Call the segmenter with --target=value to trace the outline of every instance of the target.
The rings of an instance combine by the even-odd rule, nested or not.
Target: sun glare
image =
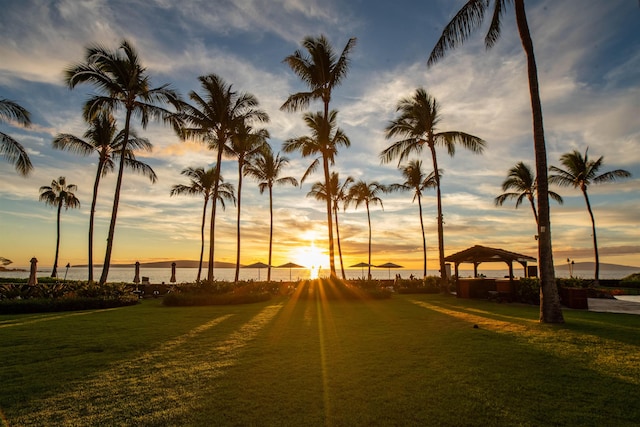
[[[298,248],[295,252],[294,255],[295,262],[308,268],[310,272],[310,278],[313,279],[318,278],[322,268],[327,268],[328,262],[328,255],[321,249],[317,248],[313,241],[310,246]]]

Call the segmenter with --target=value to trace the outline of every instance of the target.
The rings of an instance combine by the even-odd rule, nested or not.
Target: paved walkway
[[[640,315],[640,296],[620,296],[615,299],[588,298],[588,310],[596,312],[609,312],[616,313],[635,314]]]

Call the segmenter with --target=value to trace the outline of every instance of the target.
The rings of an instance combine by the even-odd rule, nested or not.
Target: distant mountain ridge
[[[176,262],[176,268],[198,268],[199,264],[199,261],[187,260],[176,260],[174,261],[161,261],[140,263],[140,267],[153,268],[171,268],[173,262]],[[236,264],[235,263],[214,261],[214,268],[235,268]],[[135,263],[128,263],[126,264],[111,264],[111,267],[118,268],[126,268],[135,267]],[[208,262],[204,261],[203,264],[203,269],[208,268]],[[83,265],[73,265],[73,267],[87,267],[87,263]],[[93,267],[101,268],[103,264],[97,264]]]
[[[622,265],[607,263],[599,263],[600,269],[601,270],[632,271],[640,271],[640,267]],[[575,270],[591,270],[595,269],[595,262],[577,262],[573,264],[572,263],[571,268]],[[555,261],[554,264],[556,270],[569,270],[569,264],[565,262],[559,262]]]

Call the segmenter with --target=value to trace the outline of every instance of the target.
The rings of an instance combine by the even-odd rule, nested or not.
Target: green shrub
[[[253,293],[237,294],[233,293],[219,294],[210,293],[210,294],[203,293],[179,292],[173,292],[166,295],[163,299],[163,305],[168,306],[197,306],[220,305],[248,304],[257,302],[268,301],[272,296],[268,293]]]
[[[539,299],[540,295],[540,282],[538,278],[520,278],[515,284],[515,292],[517,300],[521,302],[526,304],[539,305],[540,301]]]
[[[634,273],[621,279],[620,284],[621,286],[629,288],[640,288],[640,273]]]
[[[440,277],[436,276],[428,276],[423,279],[402,279],[397,282],[397,289],[399,293],[405,294],[416,293],[435,294],[440,292]]]
[[[556,278],[556,284],[558,288],[590,288],[593,284],[592,280],[583,279],[578,277],[572,277],[570,278]]]

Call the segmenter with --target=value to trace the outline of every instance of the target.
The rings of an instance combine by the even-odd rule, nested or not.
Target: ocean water
[[[310,278],[310,269],[299,269],[271,268],[271,280],[276,281],[302,280]],[[372,278],[377,280],[392,279],[399,273],[402,278],[417,277],[422,277],[422,270],[371,268]],[[163,283],[170,283],[171,275],[171,268],[145,268],[141,265],[140,276],[149,277],[150,283],[158,284]],[[114,267],[109,270],[108,282],[121,283],[133,283],[135,272],[134,267],[126,268],[118,268]],[[58,269],[58,277],[62,280],[87,280],[88,275],[86,267],[72,267],[67,269],[63,267]],[[267,269],[240,268],[239,280],[267,280]],[[194,282],[197,276],[197,268],[176,268],[176,283],[187,283]],[[235,274],[235,268],[218,268],[214,270],[214,279],[222,281],[233,281]],[[600,272],[600,279],[620,279],[628,275],[630,271],[605,270]],[[367,269],[350,268],[345,270],[347,279],[355,279],[367,277]],[[28,278],[30,272],[26,269],[22,271],[6,271],[0,272],[0,277],[9,278]],[[479,273],[491,278],[500,278],[508,276],[508,270],[483,270],[479,268]],[[573,270],[573,276],[585,279],[593,278],[593,271]],[[37,277],[49,277],[51,273],[51,268],[38,269]],[[473,277],[473,270],[460,269],[460,277]],[[556,277],[568,278],[570,273],[560,270],[556,270]],[[524,273],[522,269],[514,268],[514,276],[523,277]],[[94,268],[94,279],[99,279],[102,269]],[[319,277],[329,276],[329,269],[319,271]],[[428,275],[439,275],[438,270],[427,270]],[[207,270],[203,269],[201,277],[206,278]],[[342,277],[339,268],[338,276]]]

